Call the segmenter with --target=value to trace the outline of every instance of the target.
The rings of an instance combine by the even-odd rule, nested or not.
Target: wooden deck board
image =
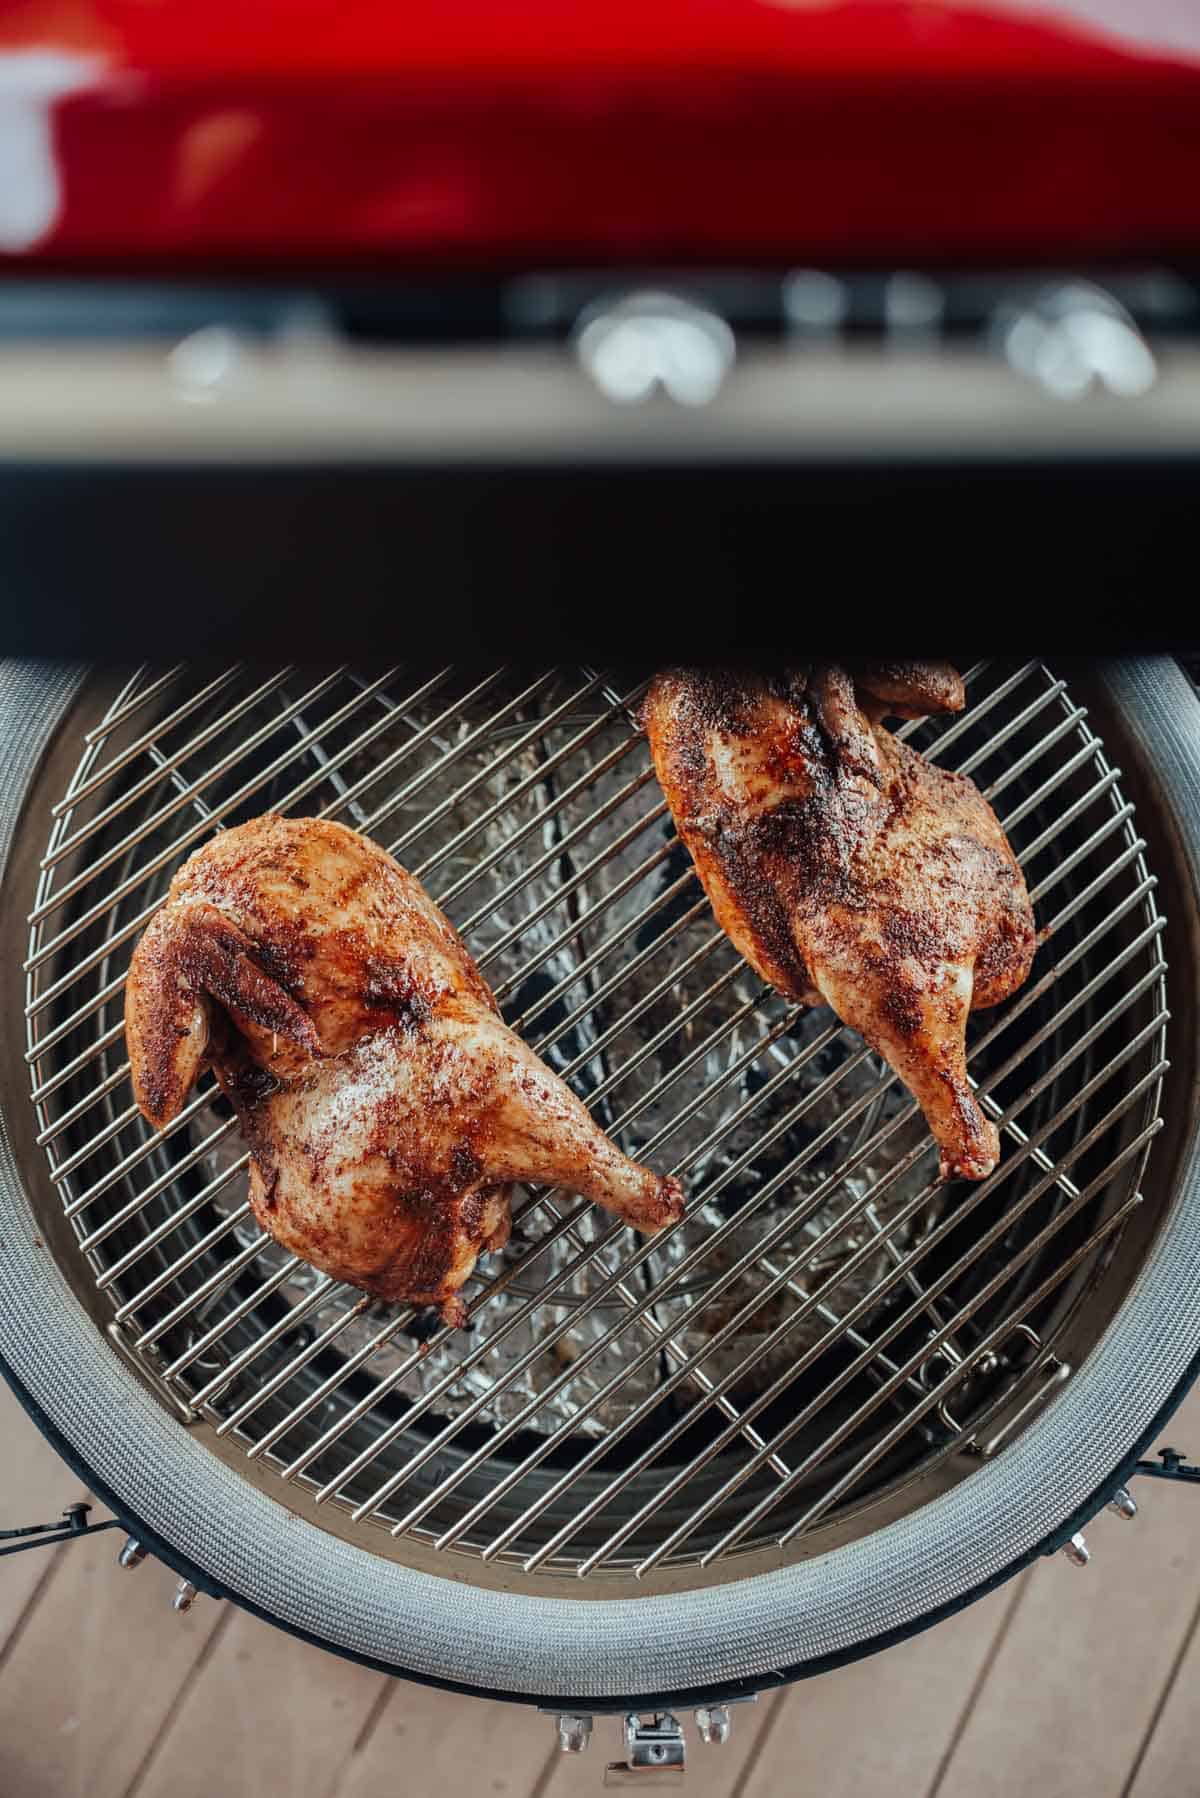
[[[616,1721],[598,1719],[591,1751],[580,1757],[558,1756],[551,1720],[522,1707],[468,1701],[373,1675],[202,1598],[186,1619],[170,1611],[173,1577],[152,1563],[125,1573],[114,1562],[121,1538],[114,1532],[62,1550],[13,1558],[0,1566],[0,1701],[0,1798],[242,1798],[280,1790],[292,1798],[437,1798],[464,1789],[492,1798],[575,1798],[600,1789],[604,1761],[620,1757]],[[1200,1672],[1200,1501],[1194,1491],[1142,1482],[1140,1518],[1128,1525],[1106,1515],[1089,1528],[1094,1564],[1080,1571],[1055,1558],[938,1629],[877,1657],[735,1711],[732,1742],[709,1750],[692,1740],[687,1786],[694,1798],[773,1798],[777,1792],[819,1790],[824,1798],[874,1798],[888,1789],[929,1797],[1157,1798],[1200,1790],[1200,1732],[1194,1699]],[[49,1520],[79,1494],[74,1476],[52,1454],[6,1391],[0,1390],[0,1523]],[[1189,1400],[1171,1432],[1185,1449],[1200,1441],[1200,1392]]]
[[[136,1789],[136,1798],[214,1798],[213,1761],[219,1750],[221,1771],[220,1798],[259,1798],[275,1791],[289,1798],[325,1798],[350,1756],[374,1706],[391,1685],[387,1677],[325,1653],[233,1607],[218,1652],[209,1657],[161,1737]]]
[[[1131,1523],[1104,1512],[1087,1529],[1093,1564],[1081,1570],[1057,1555],[1034,1570],[1023,1604],[1001,1648],[947,1770],[944,1792],[994,1798],[1033,1790],[1047,1798],[1119,1798],[1194,1614],[1200,1585],[1200,1509],[1194,1489],[1142,1481],[1135,1490],[1142,1511]],[[1189,1396],[1170,1429],[1185,1444],[1193,1432],[1200,1440],[1200,1387]]]
[[[1200,1628],[1200,1597],[1172,1676],[1162,1692],[1160,1704],[1153,1718],[1122,1798],[1188,1798],[1200,1788]]]
[[[449,1798],[449,1794],[470,1794],[472,1798],[527,1798],[545,1777],[556,1749],[549,1720],[529,1707],[463,1699],[435,1689],[395,1682],[366,1740],[351,1754],[329,1797],[335,1798]]]
[[[120,1570],[114,1560],[121,1538],[113,1531],[62,1549],[0,1677],[0,1792],[7,1798],[124,1798],[167,1717],[172,1714],[190,1673],[228,1614],[224,1607],[202,1601],[185,1617],[170,1609],[176,1579],[165,1568],[150,1562],[135,1570]],[[214,1742],[210,1773],[220,1764],[220,1744]]]
[[[942,1625],[878,1655],[792,1687],[786,1694],[780,1715],[745,1787],[745,1798],[773,1798],[787,1790],[829,1798],[862,1798],[890,1791],[917,1796],[932,1784],[961,1714],[999,1633],[1025,1593],[1017,1583],[990,1596]]]
[[[0,1382],[0,1529],[56,1520],[68,1504],[88,1497],[73,1473],[61,1462],[29,1420],[6,1384]],[[36,1590],[49,1575],[58,1551],[49,1548],[5,1558],[0,1565],[0,1656]]]

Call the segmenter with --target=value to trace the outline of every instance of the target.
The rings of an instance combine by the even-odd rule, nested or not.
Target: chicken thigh
[[[1036,947],[1032,910],[1021,873],[993,810],[968,778],[927,763],[880,724],[882,717],[962,709],[962,683],[947,663],[824,664],[774,677],[715,670],[674,669],[657,676],[642,715],[659,778],[719,922],[751,967],[781,992],[808,1005],[826,1002],[888,1061],[917,1099],[939,1146],[941,1177],[984,1178],[999,1160],[998,1132],[982,1112],[967,1077],[964,1033],[969,1010],[1002,1001],[1026,980]]]
[[[250,1200],[258,1222],[284,1247],[333,1276],[389,1301],[438,1306],[449,1323],[464,1315],[458,1293],[480,1254],[508,1240],[512,1181],[553,1182],[593,1199],[639,1230],[651,1232],[682,1214],[679,1182],[658,1176],[623,1156],[567,1088],[499,1019],[492,995],[460,938],[417,881],[376,845],[335,822],[266,816],[216,835],[183,865],[133,953],[126,991],[126,1031],[135,1097],[147,1119],[160,1128],[177,1115],[203,1066],[211,1065],[240,1118],[251,1156]]]

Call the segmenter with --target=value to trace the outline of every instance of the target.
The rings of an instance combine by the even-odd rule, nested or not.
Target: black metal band
[[[837,1669],[901,1643],[952,1617],[1008,1581],[1038,1559],[1054,1553],[1086,1526],[1139,1469],[1138,1463],[1171,1418],[1200,1373],[1199,1353],[1143,1436],[1084,1504],[1044,1541],[950,1603],[934,1609],[910,1623],[862,1641],[842,1652],[781,1668],[759,1678],[708,1688],[679,1689],[630,1695],[618,1701],[598,1701],[593,1697],[519,1693],[436,1678],[414,1669],[399,1668],[348,1649],[294,1625],[214,1581],[204,1569],[181,1554],[138,1517],[95,1474],[31,1396],[1,1356],[0,1373],[43,1436],[95,1497],[114,1513],[122,1527],[153,1556],[206,1595],[238,1604],[242,1609],[312,1645],[379,1672],[466,1696],[584,1714],[693,1708],[738,1699]]]

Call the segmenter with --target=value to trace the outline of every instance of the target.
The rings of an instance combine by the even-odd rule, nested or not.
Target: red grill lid
[[[1178,0],[1074,0],[1054,6],[858,0],[520,0],[210,0],[204,5],[138,0],[20,0],[0,17],[0,249],[16,263],[109,265],[480,264],[614,260],[997,261],[1191,255],[1200,245],[1200,11]]]

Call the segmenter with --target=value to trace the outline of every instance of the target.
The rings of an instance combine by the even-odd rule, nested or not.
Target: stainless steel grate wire
[[[764,991],[713,924],[630,719],[646,680],[607,669],[486,670],[135,672],[80,741],[77,767],[49,815],[26,966],[28,1057],[40,1144],[77,1242],[129,1348],[217,1434],[370,1532],[382,1524],[438,1553],[581,1577],[713,1563],[756,1547],[797,1544],[817,1526],[973,1447],[984,1424],[1033,1388],[1133,1207],[1157,1117],[1166,1013],[1160,915],[1132,808],[1067,680],[1033,663],[971,669],[966,713],[902,728],[927,754],[974,775],[1000,812],[1026,870],[1046,939],[1026,990],[972,1022],[969,1065],[1005,1143],[1001,1167],[978,1187],[938,1189],[917,1109],[859,1038]],[[646,1243],[564,1192],[520,1195],[510,1250],[477,1270],[462,1333],[337,1286],[263,1239],[243,1198],[246,1153],[209,1079],[165,1132],[149,1129],[131,1102],[120,1015],[127,955],[179,862],[211,831],[269,808],[344,818],[400,854],[465,932],[505,1011],[629,1150],[686,1180],[686,1221]]]

